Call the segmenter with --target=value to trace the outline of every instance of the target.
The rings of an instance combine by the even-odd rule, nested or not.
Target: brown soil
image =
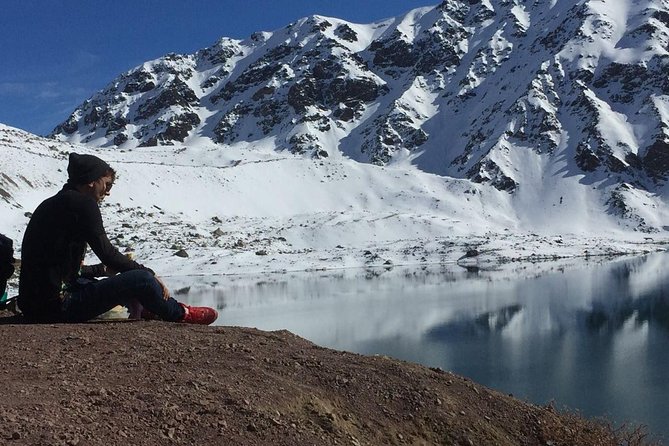
[[[0,405],[0,445],[216,445],[534,445],[598,445],[641,444],[642,433],[625,433],[621,439],[605,425],[517,400],[450,373],[384,357],[371,357],[321,348],[288,332],[266,332],[245,328],[191,326],[158,322],[105,322],[84,324],[24,325],[0,312],[2,372],[2,399]]]

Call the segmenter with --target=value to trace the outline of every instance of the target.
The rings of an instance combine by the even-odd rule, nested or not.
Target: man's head
[[[114,182],[116,176],[115,172],[106,162],[99,158],[92,155],[70,153],[68,166],[67,170],[68,174],[68,184],[74,186],[80,191],[94,198],[97,202],[101,202],[108,194]]]

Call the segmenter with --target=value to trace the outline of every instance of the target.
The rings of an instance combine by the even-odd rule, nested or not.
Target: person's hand
[[[111,277],[115,276],[118,272],[115,270],[105,265],[103,265],[104,271],[104,275],[107,277]]]
[[[163,292],[163,297],[166,301],[169,297],[170,299],[170,292],[160,277],[156,276],[155,277],[155,278],[158,283],[161,287]]]

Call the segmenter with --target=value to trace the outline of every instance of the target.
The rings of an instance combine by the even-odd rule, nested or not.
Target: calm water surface
[[[382,354],[452,371],[495,389],[538,404],[554,403],[556,407],[567,406],[589,416],[606,416],[617,422],[633,422],[648,425],[652,433],[669,438],[669,297],[669,254],[657,254],[641,258],[519,266],[493,271],[470,271],[454,266],[446,270],[418,270],[398,269],[368,272],[354,271],[283,275],[255,280],[225,277],[174,278],[174,285],[189,286],[177,297],[190,303],[213,305],[220,309],[219,324],[255,327],[265,330],[287,329],[322,346],[366,354]]]

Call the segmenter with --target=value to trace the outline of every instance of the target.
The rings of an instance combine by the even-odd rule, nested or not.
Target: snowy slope
[[[93,153],[106,159],[118,172],[118,180],[102,209],[110,239],[122,250],[134,251],[139,261],[168,276],[188,274],[240,274],[356,267],[391,267],[401,265],[432,265],[459,262],[464,265],[486,264],[491,261],[537,260],[562,256],[598,255],[663,249],[667,240],[663,232],[650,235],[628,229],[598,203],[598,192],[587,187],[561,206],[563,219],[551,226],[536,223],[542,219],[524,217],[545,211],[520,206],[522,202],[488,185],[426,173],[412,166],[376,166],[344,158],[316,161],[277,150],[270,144],[253,148],[228,147],[225,151],[215,144],[122,150],[93,148],[52,141],[0,124],[0,205],[3,216],[1,231],[16,240],[18,249],[29,215],[42,200],[58,191],[65,181],[68,152]],[[188,259],[174,255],[183,249],[189,255]],[[464,258],[476,249],[478,256]]]

